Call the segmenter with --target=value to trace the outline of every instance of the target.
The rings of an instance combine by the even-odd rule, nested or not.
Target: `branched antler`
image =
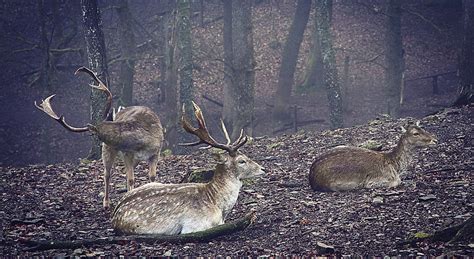
[[[232,156],[236,155],[238,149],[246,143],[248,139],[244,134],[242,129],[239,138],[235,142],[231,143],[228,132],[223,121],[221,119],[221,126],[227,141],[227,144],[223,144],[219,143],[210,135],[205,122],[202,112],[200,108],[196,103],[192,102],[194,110],[194,113],[198,123],[198,128],[192,126],[187,117],[186,118],[184,103],[182,109],[182,115],[181,119],[182,127],[189,133],[197,136],[200,140],[196,142],[179,144],[185,146],[194,146],[202,144],[207,144],[212,147],[213,147],[227,151]]]
[[[65,128],[73,132],[85,132],[89,130],[89,128],[87,127],[78,128],[71,126],[65,122],[64,116],[58,116],[54,111],[52,108],[50,101],[56,95],[54,94],[45,99],[38,105],[35,100],[34,104],[38,109],[44,112],[59,123]]]
[[[83,72],[89,74],[98,85],[89,84],[91,87],[101,91],[105,92],[107,96],[107,100],[104,112],[103,119],[106,119],[112,105],[112,94],[108,88],[98,77],[94,72],[89,69],[85,67],[81,67],[74,72],[76,76],[79,72]]]

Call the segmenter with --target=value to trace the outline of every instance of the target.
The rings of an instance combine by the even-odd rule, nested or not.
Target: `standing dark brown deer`
[[[85,132],[89,131],[97,135],[99,139],[103,142],[102,149],[102,157],[105,170],[104,177],[105,186],[103,204],[106,209],[110,206],[110,196],[109,198],[111,171],[118,152],[122,152],[124,156],[125,168],[127,179],[127,190],[132,190],[134,186],[134,176],[133,171],[139,161],[147,160],[149,164],[149,177],[151,182],[155,181],[157,164],[159,158],[163,140],[163,132],[160,120],[156,114],[149,108],[142,106],[133,106],[122,109],[114,116],[114,121],[107,121],[106,119],[111,107],[112,101],[112,94],[104,83],[99,79],[95,73],[85,67],[81,67],[74,73],[84,72],[90,75],[98,85],[90,85],[94,88],[103,91],[107,96],[106,108],[104,115],[104,120],[96,125],[89,124],[85,127],[78,128],[73,127],[66,123],[63,116],[58,116],[53,110],[50,101],[55,95],[49,96],[38,105],[35,102],[35,106],[55,120],[68,130],[74,132]]]
[[[139,187],[126,194],[114,210],[112,221],[113,228],[120,232],[131,234],[163,234],[168,235],[189,233],[208,229],[217,225],[223,224],[226,217],[236,203],[242,183],[242,179],[256,176],[264,173],[264,168],[237,150],[246,143],[247,139],[242,130],[240,137],[232,145],[223,122],[222,128],[227,140],[227,144],[218,143],[215,139],[210,136],[200,109],[197,105],[193,103],[195,113],[199,126],[198,128],[193,127],[184,115],[184,107],[181,119],[183,128],[188,132],[199,137],[199,141],[187,145],[207,144],[212,147],[226,151],[225,153],[217,155],[217,165],[214,170],[213,179],[208,183],[163,184],[159,183],[149,183]]]
[[[310,169],[309,182],[313,190],[320,191],[343,191],[363,188],[392,187],[398,186],[401,182],[399,174],[406,169],[410,161],[414,147],[433,145],[437,143],[435,136],[420,128],[417,122],[417,125],[409,125],[406,130],[402,128],[404,132],[397,145],[391,152],[385,153],[357,147],[342,146],[334,148],[317,157]]]

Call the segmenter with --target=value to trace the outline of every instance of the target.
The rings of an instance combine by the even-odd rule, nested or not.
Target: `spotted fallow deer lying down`
[[[391,152],[385,153],[357,147],[342,146],[334,148],[317,157],[310,169],[309,182],[313,190],[320,191],[343,191],[364,188],[391,187],[398,186],[401,182],[400,173],[406,169],[411,159],[414,148],[437,144],[437,139],[431,134],[419,127],[419,122],[415,125],[409,125],[406,129],[402,127],[403,134],[400,138],[397,145]]]
[[[201,140],[185,145],[192,145],[207,144],[212,147],[226,151],[217,155],[217,164],[214,170],[213,179],[207,183],[195,183],[173,184],[149,183],[135,189],[125,195],[113,211],[112,224],[116,231],[129,234],[158,234],[171,235],[189,233],[208,229],[217,225],[223,224],[226,217],[236,203],[242,183],[242,179],[256,176],[264,173],[264,169],[258,164],[237,150],[248,141],[242,130],[240,137],[232,145],[224,125],[221,125],[228,144],[218,143],[209,133],[203,116],[199,107],[193,103],[195,114],[199,127],[193,127],[183,113],[181,120],[183,128],[189,133],[197,136]]]
[[[104,120],[96,125],[89,124],[85,127],[78,128],[68,125],[63,116],[59,116],[53,111],[50,101],[56,95],[51,95],[44,100],[38,105],[35,101],[35,106],[58,122],[66,129],[73,132],[90,132],[97,135],[99,139],[103,142],[102,149],[102,157],[105,170],[104,177],[105,186],[103,204],[105,208],[109,208],[110,202],[109,196],[111,172],[115,159],[119,152],[122,152],[124,156],[125,168],[127,179],[127,191],[133,189],[134,185],[134,176],[133,171],[139,161],[147,160],[150,166],[149,173],[150,181],[154,181],[156,176],[156,169],[163,141],[163,132],[160,120],[156,114],[149,108],[142,106],[133,106],[122,109],[115,115],[113,121],[108,121],[107,119],[112,103],[112,94],[104,83],[99,79],[95,73],[85,67],[81,67],[74,73],[83,72],[89,74],[98,85],[90,85],[94,88],[103,91],[107,96],[106,108],[103,117]]]

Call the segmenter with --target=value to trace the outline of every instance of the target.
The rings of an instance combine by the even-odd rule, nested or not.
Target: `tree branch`
[[[30,246],[26,251],[34,251],[56,249],[72,249],[80,247],[93,245],[116,244],[129,243],[127,242],[135,241],[147,243],[164,242],[176,243],[199,242],[208,242],[208,241],[221,236],[244,230],[246,228],[256,220],[256,213],[253,211],[243,217],[231,222],[227,223],[202,231],[192,233],[176,235],[140,235],[118,236],[114,236],[101,238],[67,241],[54,240],[46,241],[26,241],[26,245]]]

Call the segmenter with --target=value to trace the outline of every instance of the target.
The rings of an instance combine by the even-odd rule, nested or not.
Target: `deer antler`
[[[185,146],[193,146],[201,144],[208,144],[209,146],[224,150],[228,152],[233,157],[237,152],[237,150],[247,142],[247,136],[244,136],[243,130],[242,130],[239,138],[235,142],[231,144],[228,132],[225,126],[223,121],[221,119],[221,126],[227,141],[227,144],[223,144],[219,143],[210,135],[205,122],[202,112],[200,108],[196,103],[192,102],[195,116],[198,122],[198,128],[193,127],[186,116],[184,104],[183,103],[182,112],[181,123],[184,130],[191,134],[196,135],[200,140],[196,142],[179,144]]]
[[[34,104],[38,109],[42,111],[62,125],[65,128],[73,132],[85,132],[90,130],[86,127],[78,128],[71,126],[65,122],[64,116],[58,116],[54,111],[51,106],[51,102],[50,104],[51,99],[56,95],[54,94],[45,99],[38,105],[35,100]]]
[[[89,84],[91,87],[101,91],[105,92],[107,96],[107,99],[103,117],[103,119],[106,119],[108,115],[112,105],[112,94],[108,88],[98,77],[94,72],[89,69],[85,67],[81,67],[74,72],[76,76],[79,72],[83,72],[89,74],[98,85]]]

